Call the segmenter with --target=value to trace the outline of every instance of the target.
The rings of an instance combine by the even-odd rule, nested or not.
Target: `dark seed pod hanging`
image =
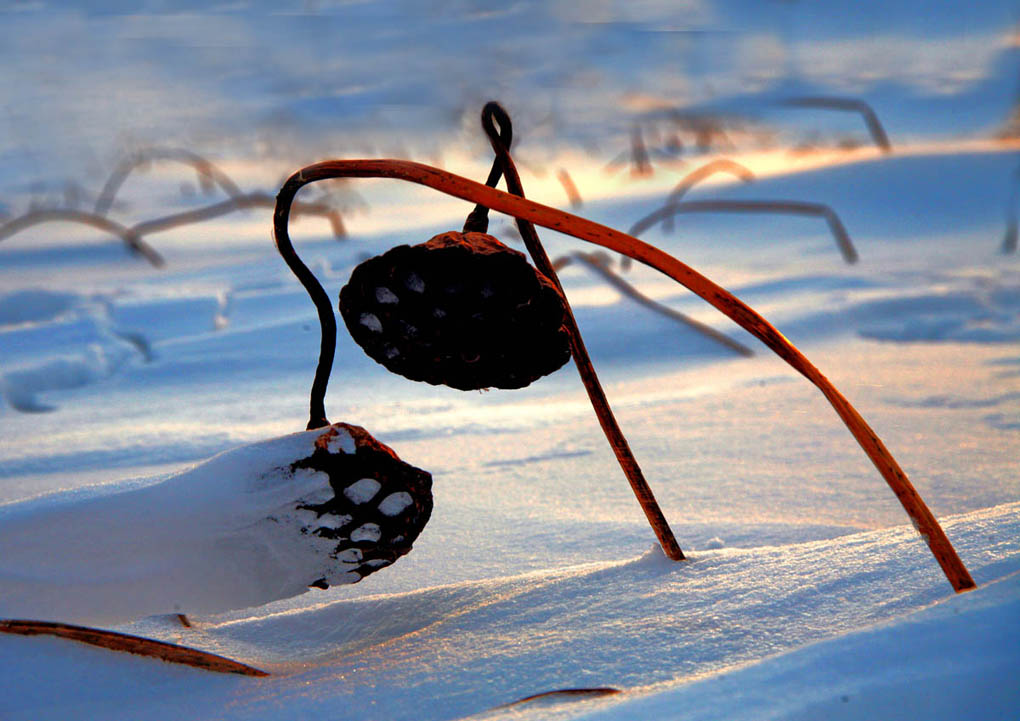
[[[321,588],[339,584],[354,583],[408,553],[430,517],[433,505],[431,474],[404,462],[388,447],[378,441],[361,427],[344,423],[336,423],[326,429],[316,440],[313,454],[292,464],[292,470],[305,469],[326,473],[333,496],[320,502],[300,504],[302,533],[311,534],[334,543],[323,560],[321,578],[311,580],[309,585]]]
[[[565,303],[556,287],[528,263],[525,257],[486,233],[450,231],[415,246],[399,246],[356,267],[347,285],[340,292],[339,309],[350,334],[366,353],[389,370],[414,380],[466,390],[489,388],[519,389],[563,366],[570,357],[569,335],[564,325]]]

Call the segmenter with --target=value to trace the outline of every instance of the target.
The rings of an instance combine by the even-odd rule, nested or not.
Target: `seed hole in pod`
[[[381,529],[376,523],[366,523],[352,531],[350,537],[352,542],[376,542],[380,540],[381,536]]]
[[[377,301],[381,304],[395,304],[399,302],[399,298],[388,288],[382,286],[375,288],[375,296]]]
[[[363,559],[363,552],[357,548],[348,548],[336,554],[336,559],[342,563],[349,564],[359,564]]]
[[[385,357],[390,360],[393,360],[399,357],[400,353],[398,349],[392,346],[386,346],[383,351]]]
[[[381,487],[381,485],[377,480],[369,478],[364,478],[357,481],[344,489],[343,494],[352,502],[359,505],[368,502],[377,494]]]
[[[433,309],[432,314],[434,318],[439,319],[445,318],[447,315],[446,311],[441,308],[437,307]]]
[[[337,530],[348,524],[353,520],[351,516],[346,514],[342,515],[338,515],[326,513],[318,519],[319,530],[326,529],[333,530]]]
[[[383,328],[381,322],[378,317],[370,313],[363,313],[360,317],[360,324],[372,331],[377,333],[382,332]]]
[[[413,499],[409,493],[402,491],[387,496],[379,503],[378,510],[384,515],[393,517],[398,515],[413,503]]]
[[[417,274],[413,272],[407,273],[404,284],[407,289],[417,293],[424,293],[425,289],[425,284],[422,278]]]

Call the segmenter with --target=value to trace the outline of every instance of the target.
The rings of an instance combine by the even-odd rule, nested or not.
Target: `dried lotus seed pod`
[[[570,357],[569,336],[564,324],[565,302],[555,286],[528,263],[525,256],[484,233],[451,231],[414,246],[399,246],[358,265],[340,294],[339,309],[350,334],[366,353],[389,370],[414,380],[466,390],[489,388],[519,389],[563,366]]]
[[[331,496],[299,505],[302,534],[312,534],[335,544],[322,565],[323,577],[310,580],[309,585],[322,588],[337,584],[353,583],[407,554],[430,517],[433,505],[431,489],[432,479],[429,473],[401,461],[391,449],[378,441],[360,426],[335,422],[316,439],[313,455],[292,464],[292,470],[307,469],[328,474]]]

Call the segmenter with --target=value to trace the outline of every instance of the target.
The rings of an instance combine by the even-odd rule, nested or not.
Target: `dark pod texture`
[[[332,584],[355,582],[407,554],[430,517],[433,505],[431,474],[404,462],[388,447],[378,441],[360,426],[336,422],[316,440],[314,454],[292,464],[292,470],[309,469],[327,474],[334,497],[321,503],[301,505],[298,509],[314,512],[316,520],[300,530],[335,542],[327,576],[312,580],[308,585],[325,588]]]
[[[533,268],[522,253],[510,249],[486,233],[450,231],[414,246],[399,246],[357,265],[347,285],[340,292],[339,309],[350,334],[368,355],[389,370],[414,380],[466,390],[489,388],[519,389],[563,366],[570,357],[569,336],[564,324],[565,302],[552,283]]]

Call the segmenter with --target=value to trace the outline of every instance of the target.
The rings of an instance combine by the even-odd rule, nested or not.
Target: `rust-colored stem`
[[[269,676],[266,672],[227,658],[196,649],[106,630],[61,623],[26,620],[0,620],[0,633],[4,633],[27,636],[50,635],[112,650],[150,657],[221,673],[231,673],[250,676]]]
[[[532,223],[518,216],[517,224],[525,244],[538,270],[555,284],[564,300],[565,313],[564,322],[570,336],[572,356],[604,433],[666,555],[673,560],[683,560],[684,556],[617,422],[592,364],[563,288]],[[509,118],[498,104],[490,102],[483,108],[482,119],[483,126],[502,165],[503,174],[509,191],[514,195],[523,198],[524,194],[520,178],[507,146],[502,142],[493,125],[494,120],[504,127],[509,127]]]
[[[941,527],[888,450],[850,403],[814,365],[776,329],[755,311],[721,287],[672,256],[630,235],[572,214],[503,192],[446,171],[410,161],[391,159],[350,159],[325,161],[303,168],[288,179],[279,193],[275,221],[278,236],[287,216],[279,211],[287,205],[301,186],[324,179],[341,177],[392,178],[423,185],[470,202],[483,204],[493,210],[578,238],[631,257],[667,275],[697,294],[751,333],[819,388],[884,478],[925,540],[953,587],[960,592],[976,585]]]

